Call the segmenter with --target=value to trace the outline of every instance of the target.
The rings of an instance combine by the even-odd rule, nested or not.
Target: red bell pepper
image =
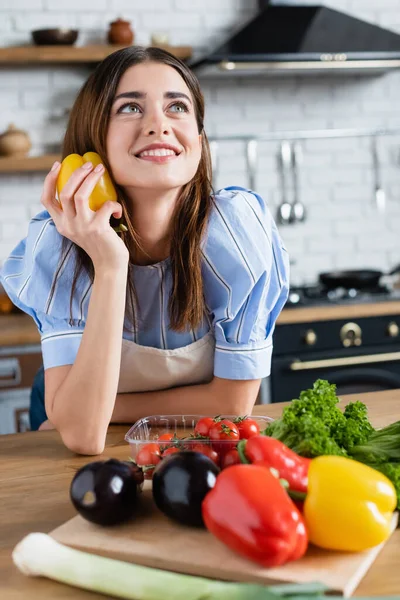
[[[302,516],[278,480],[269,470],[262,466],[241,464],[231,466],[219,474],[215,486],[206,496],[202,504],[202,516],[207,529],[221,541],[232,549],[265,567],[274,567],[299,558],[306,552],[308,541],[306,527]]]
[[[242,440],[238,445],[238,450],[243,462],[248,462],[252,464],[261,465],[278,470],[280,478],[288,482],[290,490],[306,493],[308,482],[308,470],[312,459],[310,459],[299,456],[280,441],[276,439],[262,435],[258,435],[246,440]]]

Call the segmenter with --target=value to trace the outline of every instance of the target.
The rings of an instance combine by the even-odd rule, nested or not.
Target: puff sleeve
[[[71,318],[70,301],[74,262],[72,245],[68,248],[66,253],[62,252],[62,237],[57,231],[53,221],[47,211],[43,211],[30,221],[27,237],[19,243],[6,260],[0,273],[0,281],[14,304],[34,319],[40,333],[44,366],[46,368],[73,363],[77,354],[84,328],[91,288],[91,283],[86,275],[78,280],[77,294],[72,305],[72,320]]]
[[[215,205],[209,221],[207,237],[203,250],[203,275],[205,302],[211,318],[216,342],[214,364],[214,376],[230,379],[257,379],[269,376],[272,353],[272,337],[276,321],[288,297],[289,281],[289,262],[288,255],[266,203],[258,194],[238,187],[229,187],[218,192],[215,197]]]

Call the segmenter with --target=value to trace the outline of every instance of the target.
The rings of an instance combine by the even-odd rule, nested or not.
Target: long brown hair
[[[100,63],[82,87],[71,111],[63,146],[63,158],[72,153],[83,154],[88,151],[95,151],[100,155],[104,164],[112,176],[106,153],[106,138],[111,108],[120,79],[129,67],[145,62],[163,63],[175,69],[186,83],[192,95],[198,129],[202,136],[201,158],[194,178],[181,188],[173,219],[170,258],[173,285],[169,302],[170,327],[180,332],[188,327],[196,328],[204,317],[204,301],[201,271],[202,243],[212,204],[211,161],[209,145],[204,129],[204,100],[198,80],[185,63],[166,51],[158,48],[130,47],[115,52]],[[135,253],[141,246],[128,209],[128,200],[122,188],[114,182],[123,211],[123,220],[128,232],[120,233],[130,251],[130,267],[127,289],[127,314],[130,325],[135,326],[135,301],[136,297],[131,270]],[[72,319],[72,302],[80,275],[85,271],[93,282],[94,268],[91,260],[84,250],[74,244],[75,264],[70,303]],[[69,240],[64,239],[64,254],[71,248]]]

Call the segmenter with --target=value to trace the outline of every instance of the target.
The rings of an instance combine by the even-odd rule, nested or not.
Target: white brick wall
[[[292,282],[312,281],[320,270],[329,268],[378,267],[387,270],[400,260],[398,233],[400,226],[400,136],[382,139],[383,178],[388,198],[386,215],[378,215],[374,207],[372,163],[369,139],[306,140],[303,144],[304,155],[301,173],[301,197],[308,208],[307,223],[280,229],[295,263],[292,269]],[[400,71],[380,77],[297,77],[282,79],[215,80],[201,82],[207,103],[206,129],[209,135],[256,134],[279,130],[303,130],[316,128],[383,127],[400,127]],[[109,23],[119,16],[132,21],[137,43],[149,44],[152,33],[167,32],[172,44],[192,44],[197,56],[226,37],[231,31],[257,11],[257,0],[69,0],[66,4],[55,0],[0,0],[0,45],[29,43],[31,29],[52,26],[66,26],[80,28],[79,45],[104,41]],[[69,107],[89,72],[86,67],[16,67],[0,67],[0,133],[12,122],[30,132],[34,155],[53,150],[62,139],[66,122],[64,110]],[[0,175],[0,263],[18,241],[29,220],[38,210],[43,174]],[[400,32],[400,0],[331,0],[330,6]],[[278,142],[260,143],[256,181],[256,189],[267,197],[274,213],[281,199],[277,166]],[[220,143],[215,186],[248,185],[243,143]],[[290,0],[289,3],[316,4],[315,0]]]

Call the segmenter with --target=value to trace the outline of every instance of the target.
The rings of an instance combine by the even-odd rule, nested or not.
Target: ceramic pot
[[[118,19],[111,23],[109,28],[108,35],[108,41],[110,44],[123,45],[132,45],[134,37],[134,33],[131,27],[131,23],[122,19]]]
[[[11,123],[8,128],[4,133],[0,135],[0,155],[5,156],[23,157],[27,155],[31,147],[31,142],[28,134],[24,131],[18,129]]]

